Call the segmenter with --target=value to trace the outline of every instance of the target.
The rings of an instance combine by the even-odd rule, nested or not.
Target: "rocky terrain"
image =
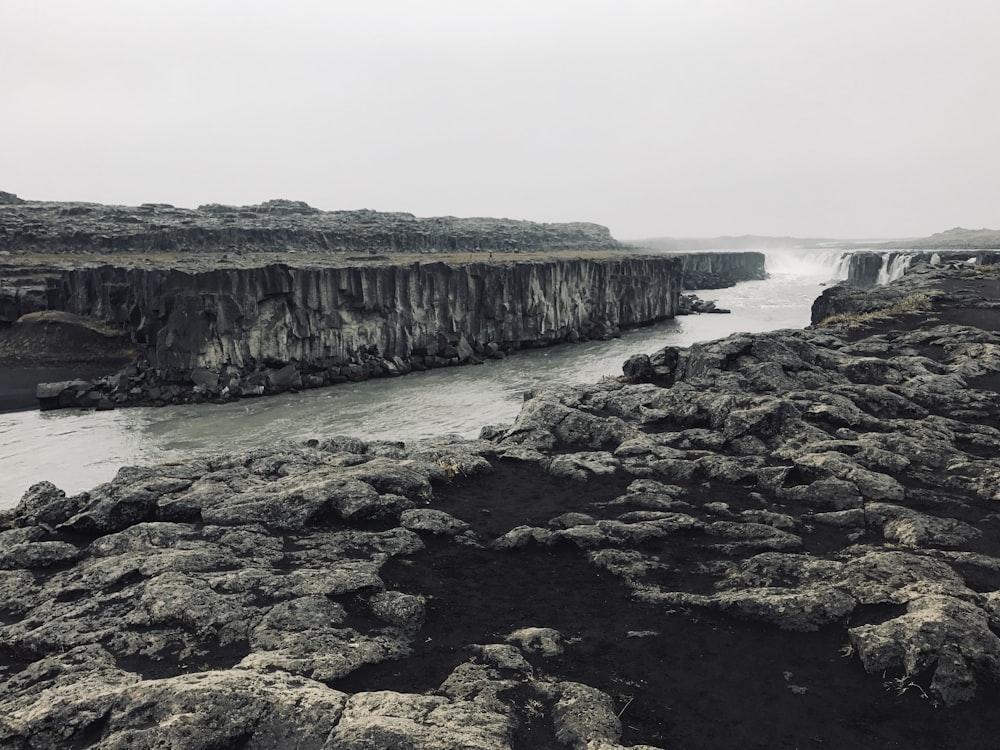
[[[107,358],[104,346],[87,346],[96,379],[71,369],[61,377],[47,377],[37,393],[42,408],[136,405],[234,399],[484,361],[520,349],[619,336],[621,329],[649,324],[677,315],[679,290],[688,278],[701,287],[724,285],[764,275],[764,257],[758,253],[719,253],[702,256],[639,256],[621,253],[610,255],[506,256],[483,260],[343,263],[305,262],[237,263],[200,256],[191,270],[168,259],[121,265],[95,264],[65,267],[43,279],[41,287],[11,285],[6,297],[9,326],[0,328],[0,368],[27,367],[34,351],[39,368],[64,356],[69,366],[74,348],[49,347],[49,338],[29,339],[37,317],[65,313],[60,323],[102,329],[113,338],[128,337],[138,357],[124,369],[119,358]],[[24,394],[33,407],[35,387]]]
[[[11,193],[0,193],[0,369],[9,374],[0,388],[0,408],[26,408],[37,403],[43,408],[104,408],[240,398],[477,362],[523,348],[617,336],[622,328],[653,323],[674,316],[680,288],[715,288],[766,275],[761,253],[715,253],[700,255],[636,255],[613,239],[606,228],[591,224],[542,224],[504,219],[417,218],[409,214],[350,211],[324,212],[297,201],[275,200],[251,207],[208,205],[191,210],[156,203],[133,207],[23,200]],[[61,326],[104,327],[131,340],[136,357],[124,368],[119,355],[105,356],[103,341],[88,361],[67,358],[61,371],[51,366],[65,350],[45,348],[50,337],[28,342],[27,334],[38,331],[31,314],[71,313]]]
[[[37,484],[0,524],[0,746],[14,748],[323,748],[327,750],[519,748],[994,748],[1000,725],[994,707],[1000,679],[1000,429],[1000,278],[994,268],[966,268],[912,273],[875,310],[878,292],[829,292],[821,327],[749,335],[629,358],[621,379],[530,393],[514,424],[485,427],[478,441],[447,438],[407,446],[322,435],[304,445],[266,446],[249,453],[122,470],[113,481],[71,498],[49,483]]]
[[[439,217],[422,219],[407,213],[389,213],[370,210],[322,211],[300,201],[274,200],[251,206],[202,205],[195,209],[178,208],[167,204],[145,204],[135,207],[75,202],[26,201],[10,193],[0,193],[0,251],[15,253],[64,252],[166,252],[189,253],[209,251],[252,252],[312,251],[377,253],[392,252],[484,252],[622,249],[606,227],[587,223],[539,223],[508,219]]]
[[[903,274],[912,265],[922,263],[950,267],[956,267],[963,263],[992,265],[1000,262],[1000,250],[946,249],[930,245],[928,250],[862,251],[850,253],[847,264],[847,283],[851,286],[870,286],[887,283],[891,279]]]

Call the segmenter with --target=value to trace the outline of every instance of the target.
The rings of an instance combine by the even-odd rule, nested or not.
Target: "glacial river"
[[[525,391],[558,383],[583,384],[621,373],[621,362],[634,353],[651,353],[667,345],[684,346],[741,331],[754,332],[809,325],[810,306],[825,284],[843,276],[839,251],[767,251],[768,280],[745,282],[729,289],[698,292],[703,299],[711,299],[733,313],[690,316],[626,332],[620,339],[531,350],[480,365],[445,369],[227,404],[127,409],[106,412],[32,411],[0,415],[0,507],[12,507],[31,484],[44,479],[73,494],[110,479],[121,466],[159,462],[338,434],[368,439],[412,440],[450,433],[475,438],[483,425],[511,423],[518,413]]]

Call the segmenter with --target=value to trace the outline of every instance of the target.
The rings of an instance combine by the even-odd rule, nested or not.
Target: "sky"
[[[848,238],[913,238],[956,226],[1000,228],[1000,5],[997,0],[89,0],[1,0],[0,16],[0,189],[34,200],[70,200],[132,205],[155,201],[191,208],[203,203],[252,204],[274,198],[302,200],[324,210],[368,208],[427,216],[493,216],[551,222],[590,221],[608,226],[617,239],[755,234]]]

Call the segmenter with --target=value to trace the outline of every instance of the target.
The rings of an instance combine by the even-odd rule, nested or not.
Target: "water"
[[[684,346],[725,336],[736,331],[755,332],[808,325],[811,305],[826,283],[847,277],[841,251],[766,251],[769,280],[742,283],[732,288],[697,293],[733,313],[689,316],[626,332],[621,339],[532,350],[481,365],[445,369],[227,404],[131,409],[106,412],[23,412],[0,415],[0,507],[12,507],[31,484],[44,479],[73,494],[109,480],[121,466],[165,462],[198,455],[233,452],[244,448],[342,434],[368,439],[414,440],[449,433],[475,438],[483,425],[511,423],[518,413],[525,391],[559,382],[579,384],[596,382],[606,375],[621,375],[621,362],[634,353],[651,353],[667,345]]]
[[[886,285],[891,283],[902,277],[913,262],[915,255],[912,253],[885,253],[882,258],[882,267],[879,272],[877,280],[877,285]]]

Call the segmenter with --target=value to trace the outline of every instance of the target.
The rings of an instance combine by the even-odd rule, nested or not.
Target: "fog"
[[[300,199],[325,210],[364,208],[428,215],[500,216],[541,221],[592,221],[607,225],[618,239],[751,233],[828,237],[916,237],[958,225],[1000,228],[1000,98],[996,92],[1000,71],[1000,4],[993,0],[684,0],[632,1],[477,0],[261,1],[4,0],[0,6],[0,64],[4,80],[0,124],[0,188],[30,199],[195,205],[211,202],[250,204],[273,198]]]

